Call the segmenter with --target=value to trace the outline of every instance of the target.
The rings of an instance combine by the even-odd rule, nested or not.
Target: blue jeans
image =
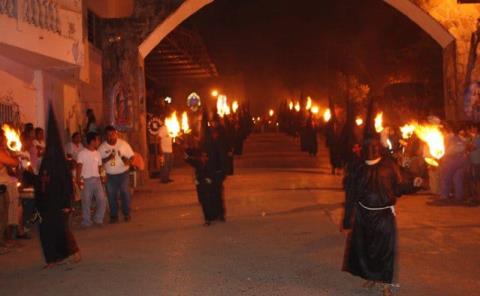
[[[452,155],[447,155],[443,161],[440,173],[441,183],[440,185],[441,189],[441,196],[445,198],[449,197],[453,186],[454,196],[455,199],[460,200],[464,198],[464,190],[463,185],[466,162],[466,157],[461,153],[456,154]]]
[[[161,181],[165,182],[169,180],[170,180],[170,173],[173,166],[174,157],[173,153],[163,153],[164,161],[163,168],[162,166],[161,173]]]
[[[129,188],[129,172],[128,170],[125,172],[120,174],[114,175],[107,174],[107,182],[106,186],[109,204],[110,210],[110,217],[117,218],[118,216],[118,196],[120,197],[122,204],[122,212],[124,216],[130,216],[130,206],[131,200]]]
[[[92,178],[88,178],[84,180],[84,187],[81,193],[82,215],[82,225],[86,226],[90,226],[92,224],[91,217],[91,205],[93,197],[95,197],[96,209],[94,216],[94,222],[97,224],[103,224],[104,215],[106,210],[106,199],[104,191],[103,185],[99,177],[94,177]]]

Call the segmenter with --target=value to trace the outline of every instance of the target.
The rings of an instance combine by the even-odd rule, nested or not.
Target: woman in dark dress
[[[40,166],[39,175],[36,181],[35,188],[35,194],[36,206],[41,218],[39,227],[40,239],[45,259],[47,264],[44,268],[50,268],[63,261],[73,255],[73,262],[79,262],[81,259],[79,250],[70,228],[69,221],[69,217],[72,210],[73,188],[71,173],[64,155],[63,148],[52,107],[50,106],[48,122],[46,150]]]

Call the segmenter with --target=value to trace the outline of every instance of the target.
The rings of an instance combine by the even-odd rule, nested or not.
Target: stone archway
[[[456,39],[441,23],[427,12],[428,7],[421,7],[413,1],[407,0],[381,0],[400,12],[417,24],[423,30],[429,34],[443,49],[443,68],[444,88],[445,114],[448,119],[453,120],[461,119],[463,117],[462,106],[460,81],[457,69],[457,61]],[[166,36],[186,19],[210,3],[214,2],[214,0],[185,0],[180,6],[165,19],[162,23],[158,25],[138,47],[139,53],[139,57],[142,61]],[[454,0],[444,0],[448,2]]]

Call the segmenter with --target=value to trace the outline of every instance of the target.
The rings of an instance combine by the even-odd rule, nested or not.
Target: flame
[[[230,113],[230,108],[228,105],[227,101],[227,97],[224,95],[218,95],[217,100],[217,112],[219,116],[223,118],[225,115],[229,115]]]
[[[307,97],[306,110],[310,110],[312,107],[312,101],[311,97]]]
[[[332,116],[330,109],[329,108],[325,110],[323,114],[323,118],[325,122],[331,121],[330,120]]]
[[[8,125],[6,124],[5,124],[1,127],[4,132],[6,139],[8,148],[12,151],[21,151],[22,145],[20,138],[19,133]]]
[[[413,134],[415,132],[416,124],[412,124],[414,123],[410,124],[405,124],[404,126],[400,127],[400,130],[402,134],[402,138],[405,139],[409,139]]]
[[[318,114],[320,111],[318,106],[314,105],[313,107],[312,105],[311,112],[314,114]]]
[[[191,132],[191,130],[189,126],[189,122],[187,112],[183,112],[182,115],[182,117],[181,128],[184,134],[187,134]]]
[[[273,109],[270,109],[269,112],[269,116],[272,117],[273,117],[274,113],[275,113]]]
[[[214,97],[218,97],[219,93],[218,90],[212,90],[211,95]]]
[[[383,123],[383,112],[381,112],[377,114],[375,118],[375,124],[374,122],[376,132],[379,133],[383,131],[384,130]]]
[[[236,113],[239,107],[239,105],[237,101],[234,101],[232,104],[232,109],[233,113]]]
[[[289,103],[289,109],[292,110],[293,110],[294,106],[294,104],[291,100]]]
[[[424,158],[424,159],[427,164],[435,167],[438,167],[439,165],[438,161],[433,158],[427,157]]]
[[[389,140],[391,139],[387,139],[386,142],[389,150],[392,150],[393,149],[393,145],[391,141]]]
[[[298,112],[301,110],[301,107],[299,102],[297,102],[294,107],[297,113]]]
[[[363,119],[359,117],[355,120],[357,126],[359,126],[363,125]]]
[[[445,152],[444,136],[437,125],[416,125],[415,130],[415,134],[423,141],[428,145],[430,154],[434,159],[440,159],[444,156]]]
[[[179,122],[175,110],[170,117],[165,118],[165,126],[167,127],[168,133],[170,137],[175,138],[179,136],[180,130],[180,124]]]

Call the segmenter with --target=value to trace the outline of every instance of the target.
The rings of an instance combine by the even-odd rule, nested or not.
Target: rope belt
[[[363,208],[367,210],[374,211],[388,210],[387,209],[391,210],[392,214],[396,217],[395,206],[390,206],[374,208],[369,207],[365,206],[362,202],[359,201],[358,204]]]

